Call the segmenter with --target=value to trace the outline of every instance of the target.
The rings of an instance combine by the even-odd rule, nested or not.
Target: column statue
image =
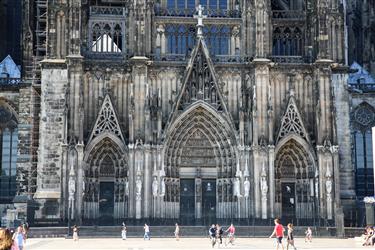
[[[136,181],[136,200],[141,200],[142,185],[142,181],[139,175],[138,174]]]
[[[155,175],[153,182],[152,183],[152,192],[154,197],[157,197],[158,195],[158,184],[159,186],[157,178]]]
[[[241,197],[240,188],[240,182],[238,177],[236,177],[233,182],[233,195],[239,197]]]
[[[128,196],[129,196],[129,182],[127,178],[125,180],[125,195]]]
[[[332,178],[332,174],[329,167],[327,166],[326,180],[325,184],[327,197],[327,217],[328,219],[332,219],[333,218],[332,197],[332,184],[333,186]]]
[[[248,177],[246,177],[244,183],[244,197],[247,197],[245,198],[249,197],[250,191],[250,180],[249,182]]]
[[[165,184],[165,178],[162,178],[161,185],[160,195],[162,198],[165,194],[166,187]]]
[[[68,204],[68,208],[70,211],[70,219],[74,219],[74,206],[76,187],[75,174],[74,169],[72,164],[71,166],[68,184],[68,199],[69,203]]]
[[[261,183],[260,181],[261,189],[261,201],[262,215],[262,219],[267,219],[267,200],[268,188],[267,179],[267,175],[264,164],[263,167],[261,175]]]

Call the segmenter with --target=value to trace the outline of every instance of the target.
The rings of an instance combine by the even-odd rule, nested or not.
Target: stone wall
[[[41,206],[36,215],[37,218],[60,218],[59,206],[61,191],[61,185],[60,181],[61,175],[61,164],[62,150],[61,146],[65,129],[66,99],[67,84],[68,84],[65,60],[43,60],[42,78],[41,99],[40,130],[39,145],[38,166],[37,191],[33,197],[39,202]]]

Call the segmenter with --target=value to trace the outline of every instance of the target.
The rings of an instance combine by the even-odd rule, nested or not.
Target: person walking
[[[144,226],[144,240],[146,240],[146,237],[149,241],[150,239],[150,230],[148,225],[146,223]]]
[[[13,245],[17,247],[16,249],[19,250],[23,250],[24,244],[24,239],[25,239],[24,237],[23,230],[21,226],[20,225],[17,229],[17,230],[13,235],[12,240],[13,238]]]
[[[289,245],[293,246],[294,250],[296,250],[297,249],[294,244],[293,225],[294,224],[289,223],[287,226],[288,231],[287,232],[287,250],[289,249]]]
[[[227,238],[229,239],[228,244],[231,243],[233,246],[234,244],[234,240],[235,228],[232,222],[230,226],[225,232],[227,233]],[[226,244],[224,245],[227,245],[227,241]]]
[[[122,225],[122,229],[121,234],[122,240],[126,240],[127,238],[127,229],[125,224],[123,221]]]
[[[222,237],[224,232],[222,228],[219,224],[216,224],[216,233],[217,237],[220,241],[220,244],[222,244]]]
[[[312,231],[310,227],[309,226],[305,232],[305,242],[309,241],[311,244],[312,240]]]
[[[180,229],[178,223],[175,224],[175,229],[174,233],[176,240],[176,241],[180,241],[179,240]]]
[[[274,220],[275,226],[273,232],[269,238],[271,238],[275,235],[276,237],[277,245],[276,249],[278,250],[280,245],[282,246],[280,247],[284,250],[284,248],[282,242],[283,236],[284,238],[284,233],[285,229],[284,228],[280,222],[280,221],[278,218]]]
[[[212,247],[213,249],[214,247],[214,246],[216,243],[216,228],[214,224],[213,223],[209,229],[209,236],[211,241]]]
[[[79,239],[78,232],[78,228],[75,224],[73,227],[73,239],[74,241],[78,241]]]

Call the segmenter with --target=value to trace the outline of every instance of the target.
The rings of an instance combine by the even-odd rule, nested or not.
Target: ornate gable
[[[169,121],[170,124],[178,115],[181,111],[185,111],[189,106],[197,102],[204,102],[208,104],[218,111],[222,111],[230,121],[231,117],[229,113],[219,85],[212,61],[209,55],[209,51],[202,36],[198,38],[196,48],[193,49],[191,57],[187,66],[185,75],[183,79],[181,90],[178,95],[172,111]]]
[[[112,134],[116,136],[122,141],[124,142],[124,138],[119,124],[117,116],[109,95],[107,94],[106,94],[100,110],[97,117],[95,124],[90,136],[89,142],[93,140],[96,137],[103,133],[107,132]]]
[[[276,142],[277,143],[283,138],[290,134],[294,134],[298,135],[303,138],[308,142],[310,142],[308,134],[303,123],[303,121],[298,109],[293,92],[292,92],[285,112],[282,119],[281,124]]]

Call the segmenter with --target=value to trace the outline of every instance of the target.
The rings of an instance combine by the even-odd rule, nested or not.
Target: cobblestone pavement
[[[135,250],[158,249],[212,249],[208,238],[183,238],[178,241],[171,238],[153,238],[149,241],[145,241],[141,238],[131,238],[126,240],[122,240],[118,238],[89,238],[81,239],[77,242],[75,242],[71,239],[55,238],[37,238],[35,239],[29,239],[26,244],[25,250],[42,250],[65,249],[69,250],[78,249],[89,249],[93,250],[98,249],[130,249]],[[366,247],[362,247],[359,241],[352,239],[339,239],[335,238],[331,239],[325,238],[320,238],[314,239],[312,243],[305,243],[303,238],[297,238],[295,244],[298,250],[305,249],[366,249]],[[237,238],[234,246],[225,246],[224,244],[220,246],[215,246],[215,249],[275,249],[275,239],[261,238]]]

